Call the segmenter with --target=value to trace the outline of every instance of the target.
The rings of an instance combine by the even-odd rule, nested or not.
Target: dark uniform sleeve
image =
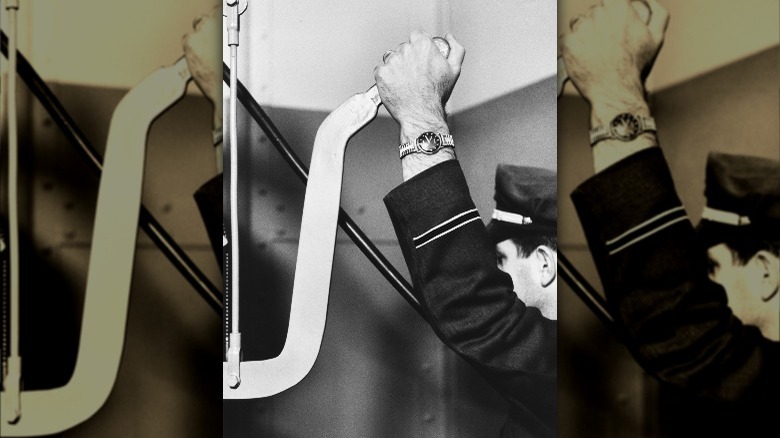
[[[708,278],[705,248],[701,245],[677,195],[667,165],[659,148],[652,148],[633,155],[615,164],[578,187],[572,196],[605,289],[613,314],[624,330],[632,352],[645,369],[662,380],[686,388],[696,394],[720,400],[763,402],[778,399],[779,344],[764,338],[756,327],[743,325],[730,311],[724,290]]]
[[[525,306],[514,293],[511,278],[497,268],[495,250],[472,200],[458,162],[453,160],[435,166],[416,176],[391,192],[385,199],[386,204],[413,281],[414,288],[427,314],[427,319],[437,334],[449,347],[468,361],[497,389],[508,399],[514,410],[524,417],[518,421],[530,430],[525,436],[544,436],[555,428],[557,353],[557,322],[544,318],[538,309]]]

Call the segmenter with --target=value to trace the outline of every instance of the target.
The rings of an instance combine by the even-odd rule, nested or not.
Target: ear
[[[760,281],[761,287],[760,291],[762,301],[766,302],[770,300],[777,294],[780,289],[780,257],[777,256],[766,250],[760,250],[754,255],[754,260],[757,265],[761,277]]]
[[[542,287],[547,287],[555,281],[557,274],[557,267],[556,252],[552,249],[544,245],[541,245],[536,248],[535,253],[540,263],[540,278]]]

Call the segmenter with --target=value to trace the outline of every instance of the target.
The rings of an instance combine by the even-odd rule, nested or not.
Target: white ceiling
[[[80,0],[57,1],[45,0],[26,0],[21,2],[19,14],[19,48],[46,81],[120,88],[128,88],[138,83],[154,69],[173,64],[182,54],[182,36],[192,28],[193,19],[220,4],[222,0],[140,0],[126,1]]]
[[[365,90],[371,85],[373,68],[380,62],[381,54],[404,39],[411,29],[422,28],[434,34],[453,32],[468,50],[462,76],[451,99],[449,110],[456,111],[476,105],[554,74],[558,29],[550,25],[556,13],[559,26],[600,0],[560,0],[560,10],[552,0],[512,0],[473,2],[465,0],[391,1],[369,0],[344,0],[337,2],[294,0],[265,0],[251,4],[254,13],[248,16],[247,43],[241,47],[241,57],[251,57],[239,74],[261,103],[274,106],[322,110],[331,110],[353,93]],[[659,0],[672,14],[665,45],[647,85],[651,90],[668,87],[780,43],[780,3],[776,0]]]
[[[248,25],[242,30],[239,75],[260,102],[267,105],[318,110],[332,110],[352,94],[367,90],[373,83],[373,70],[381,61],[382,54],[408,39],[409,32],[419,28],[437,36],[451,31],[467,50],[462,76],[450,101],[450,111],[475,105],[555,74],[555,59],[546,55],[555,52],[557,38],[554,23],[557,5],[551,0],[496,0],[488,2],[471,2],[467,0],[342,0],[338,1],[284,0],[264,0],[251,3],[244,22]]]

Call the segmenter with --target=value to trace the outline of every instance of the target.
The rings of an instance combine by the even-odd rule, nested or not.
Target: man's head
[[[780,340],[780,336],[777,332],[780,309],[780,297],[778,293],[780,286],[780,243],[753,239],[720,243],[708,248],[708,261],[710,277],[713,281],[723,286],[726,292],[730,308],[743,323],[759,327],[767,338]]]
[[[511,276],[515,292],[520,300],[528,306],[538,308],[547,319],[557,319],[557,238],[553,236],[540,236],[536,238],[514,238],[504,240],[496,244],[497,264],[500,269]]]
[[[557,319],[557,234],[556,221],[557,217],[556,176],[555,172],[545,169],[504,165],[499,165],[496,174],[496,207],[492,220],[488,226],[488,230],[496,245],[497,263],[499,268],[508,274],[512,279],[515,292],[527,306],[538,308],[544,316],[550,319]]]
[[[758,327],[766,338],[780,341],[780,162],[767,159],[712,153],[708,161],[706,187],[707,205],[703,211],[699,232],[706,246],[710,278],[725,289],[729,306],[737,317],[744,323]]]

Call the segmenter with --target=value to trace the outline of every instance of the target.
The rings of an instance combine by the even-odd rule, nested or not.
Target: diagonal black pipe
[[[560,249],[558,252],[558,262],[559,272],[562,278],[567,282],[574,292],[595,315],[618,339],[622,339],[620,331],[617,327],[615,322],[608,310],[606,301],[589,283],[566,257]]]
[[[23,55],[19,53],[17,57],[17,72],[29,89],[35,96],[60,128],[71,144],[75,146],[83,158],[91,164],[91,168],[99,175],[102,170],[102,158],[95,148],[90,144],[86,137],[50,89]],[[221,315],[223,307],[223,297],[221,292],[203,273],[178,245],[165,229],[142,204],[139,219],[140,226],[185,278],[214,310]],[[0,44],[4,57],[8,55],[8,42],[7,37],[4,32],[0,34]]]
[[[412,307],[425,318],[425,314],[420,303],[414,294],[411,286],[406,280],[383,255],[344,210],[340,209],[338,222],[341,227],[369,260]],[[237,80],[237,97],[250,115],[265,133],[271,142],[300,179],[306,184],[308,177],[308,170],[251,94],[241,82]],[[223,80],[228,83],[230,79],[230,71],[228,66],[223,63]]]

